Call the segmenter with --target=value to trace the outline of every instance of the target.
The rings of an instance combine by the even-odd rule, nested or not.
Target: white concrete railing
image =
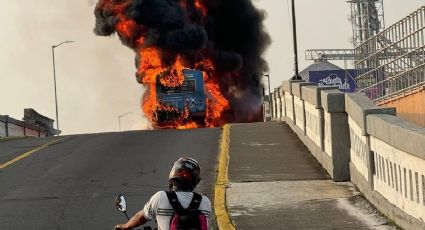
[[[275,110],[276,112],[276,99],[274,94],[272,92],[270,95],[271,100],[270,105],[271,119],[273,122],[276,117]]]
[[[419,219],[425,219],[425,202],[424,198],[425,186],[425,166],[425,160],[411,155],[392,146],[374,137],[371,137],[371,149],[375,155],[375,166],[376,172],[374,175],[374,188],[387,199],[391,201],[395,205],[409,214]]]
[[[305,103],[305,123],[306,125],[305,130],[306,136],[310,138],[316,145],[322,148],[321,131],[320,123],[321,121],[321,113],[320,109],[316,108],[313,104],[309,103]]]
[[[335,181],[345,181],[350,180],[378,209],[404,228],[409,229],[425,229],[425,129],[404,121],[397,117],[394,108],[379,108],[363,94],[345,94],[331,87],[318,87],[311,84],[299,81],[284,81],[281,87],[275,89],[273,99],[275,106],[272,121],[285,121],[294,131]]]
[[[351,145],[350,150],[350,161],[364,178],[367,182],[369,180],[368,157],[367,150],[368,152],[368,141],[366,135],[363,135],[362,132],[361,127],[354,122],[351,117],[348,117],[348,122],[350,133],[350,141]]]
[[[276,90],[274,96],[275,94],[276,100],[275,98],[276,102],[276,118],[277,120],[275,121],[280,121],[280,119],[282,116],[282,105],[281,94],[280,90]]]
[[[293,102],[293,98],[291,94],[287,92],[285,92],[285,99],[284,97],[286,108],[286,116],[289,120],[294,121]]]
[[[286,117],[285,98],[285,92],[282,87],[277,88],[279,89],[280,93],[279,95],[281,103],[281,108],[279,109],[281,109],[280,113],[281,117],[280,116],[280,121],[283,121],[284,117]]]
[[[394,205],[405,212],[414,217],[421,220],[425,220],[425,130],[417,126],[407,122],[395,116],[383,115],[371,115],[367,117],[367,131],[370,136],[370,148],[373,159],[373,188]]]

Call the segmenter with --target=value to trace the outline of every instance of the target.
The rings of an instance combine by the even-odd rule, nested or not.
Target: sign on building
[[[355,92],[356,87],[356,83],[355,79],[357,76],[357,72],[358,71],[350,69],[352,70],[332,70],[314,71],[310,71],[309,74],[309,81],[317,83],[318,86],[334,86],[338,87],[341,91],[346,92]]]

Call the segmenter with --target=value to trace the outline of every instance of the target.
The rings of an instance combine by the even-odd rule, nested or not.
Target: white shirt
[[[151,198],[145,205],[143,210],[146,218],[149,220],[156,218],[158,225],[158,230],[169,230],[170,221],[174,211],[169,201],[165,191],[159,191],[151,197]],[[193,192],[188,192],[176,191],[177,197],[183,208],[188,208],[192,200],[193,196]],[[211,203],[207,196],[202,196],[202,200],[199,209],[207,218],[208,221],[211,213]]]

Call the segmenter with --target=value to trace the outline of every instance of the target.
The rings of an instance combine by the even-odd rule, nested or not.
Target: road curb
[[[220,148],[219,165],[217,179],[216,183],[214,187],[214,208],[217,221],[218,229],[223,230],[234,230],[236,229],[229,216],[226,205],[226,187],[228,183],[228,173],[229,153],[230,131],[230,125],[226,124],[223,128],[223,130],[220,144]]]

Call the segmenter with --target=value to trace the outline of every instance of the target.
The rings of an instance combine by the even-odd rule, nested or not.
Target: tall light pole
[[[119,127],[119,131],[121,131],[121,118],[130,114],[132,114],[132,112],[128,112],[124,114],[118,116]]]
[[[295,74],[292,79],[295,80],[301,80],[301,77],[299,76],[298,61],[298,55],[297,40],[297,36],[296,21],[295,6],[295,2],[296,1],[292,0],[292,15],[293,31],[293,35],[294,53],[294,62]]]
[[[58,111],[58,107],[57,92],[56,81],[55,60],[55,56],[54,49],[66,43],[71,43],[75,41],[65,41],[56,45],[52,45],[52,49],[53,65],[54,82],[55,100],[56,117],[57,129],[57,134],[58,136],[60,132],[59,130],[59,126]]]

